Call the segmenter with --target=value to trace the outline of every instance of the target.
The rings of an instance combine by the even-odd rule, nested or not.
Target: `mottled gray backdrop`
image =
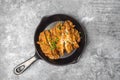
[[[0,0],[0,80],[120,80],[120,0]],[[27,70],[22,74],[18,76],[13,73],[13,68],[20,63],[34,55],[35,50],[34,47],[33,39],[34,35],[34,32],[42,17],[48,15],[55,14],[58,13],[63,13],[68,14],[72,16],[78,20],[85,28],[88,36],[88,42],[86,47],[81,58],[78,63],[69,65],[67,66],[54,66],[47,63],[45,61],[39,60],[36,62]]]

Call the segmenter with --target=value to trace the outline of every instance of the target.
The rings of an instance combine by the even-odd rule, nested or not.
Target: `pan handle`
[[[29,67],[30,67],[31,64],[35,62],[38,58],[35,54],[34,56],[25,61],[14,68],[14,72],[17,76],[18,75],[22,73]]]

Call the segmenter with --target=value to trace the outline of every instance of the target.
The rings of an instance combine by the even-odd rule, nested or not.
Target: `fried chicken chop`
[[[61,22],[60,22],[55,25],[52,29],[48,30],[46,30],[40,33],[39,37],[39,41],[37,42],[40,46],[41,49],[45,55],[46,56],[50,58],[51,59],[57,59],[61,56],[65,56],[64,55],[65,50],[69,55],[74,49],[80,48],[79,47],[78,43],[80,42],[80,35],[78,31],[79,30],[77,30],[73,27],[75,27],[71,21],[67,20],[63,23]]]

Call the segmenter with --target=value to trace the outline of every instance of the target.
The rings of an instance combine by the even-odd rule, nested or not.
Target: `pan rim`
[[[80,58],[83,52],[84,48],[86,45],[87,40],[86,39],[86,34],[84,28],[84,26],[80,24],[77,20],[70,16],[66,14],[54,14],[52,15],[43,17],[41,20],[41,21],[37,27],[35,31],[34,38],[34,42],[36,53],[38,56],[47,62],[54,65],[65,65],[79,61],[78,60],[78,58]],[[35,35],[39,33],[37,33],[39,28],[41,27],[39,26],[49,18],[56,16],[59,16],[57,17],[62,16],[64,16],[62,17],[66,16],[72,19],[78,24],[80,25],[78,26],[82,29],[84,37],[84,40],[83,43],[84,41],[83,45],[84,44],[82,49],[81,50],[80,54],[78,55],[80,56],[78,56],[74,59],[71,61],[69,61],[64,63],[60,62],[62,63],[58,63],[54,62],[56,63],[50,61],[50,59],[49,61],[47,57],[44,57],[46,56],[41,53],[36,45],[36,38],[38,37]],[[56,60],[51,60],[54,61]],[[45,28],[46,28],[46,27],[45,26]],[[41,29],[41,31],[42,31],[42,30]],[[73,52],[73,54],[74,54],[74,53]],[[72,56],[72,55],[71,54],[71,56]],[[76,58],[77,58],[77,59],[76,60]]]

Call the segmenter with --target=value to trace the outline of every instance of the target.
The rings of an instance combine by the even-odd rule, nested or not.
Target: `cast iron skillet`
[[[63,14],[54,14],[56,15],[47,16],[43,17],[35,32],[34,38],[35,50],[36,48],[35,53],[35,55],[29,59],[15,67],[14,69],[14,73],[17,75],[21,74],[22,73],[34,62],[39,59],[45,60],[47,62],[54,65],[65,65],[75,63],[78,61],[82,52],[86,42],[86,37],[85,32],[82,26],[73,18],[67,15]],[[82,33],[80,33],[81,37],[81,40],[79,44],[80,47],[73,52],[70,56],[64,57],[56,60],[52,60],[45,56],[43,52],[41,51],[40,47],[36,42],[38,41],[38,37],[40,33],[41,32],[52,23],[58,21],[66,21],[64,20],[68,20],[72,21],[75,26],[76,29],[80,32]]]

